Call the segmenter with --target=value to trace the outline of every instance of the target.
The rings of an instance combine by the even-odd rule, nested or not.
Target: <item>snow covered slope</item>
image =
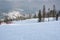
[[[0,25],[0,40],[60,40],[60,21],[56,21],[52,22],[53,21],[49,22],[45,22],[37,23],[33,23],[25,24],[27,23],[23,24],[24,23],[20,24],[12,24],[4,25]]]
[[[13,24],[25,24],[34,23],[38,23],[38,18],[34,19],[36,18],[32,19],[27,19],[25,20],[13,21]]]
[[[38,18],[33,18],[31,19],[21,20],[17,21],[13,21],[13,24],[25,24],[34,23],[38,23]],[[56,18],[53,19],[52,16],[51,18],[47,19],[49,18],[45,18],[44,21],[44,22],[52,22],[56,21]],[[57,20],[60,20],[60,16],[59,19]],[[48,21],[48,20],[49,20],[50,21]]]

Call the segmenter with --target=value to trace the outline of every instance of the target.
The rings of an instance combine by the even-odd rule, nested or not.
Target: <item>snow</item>
[[[17,21],[19,22],[15,21],[13,22],[16,24],[10,24],[0,25],[0,40],[60,40],[60,21],[55,21],[51,22],[53,21],[47,22],[39,22],[41,23],[37,22],[37,19],[26,19],[28,20]],[[20,23],[20,24],[19,25],[19,23]]]
[[[25,20],[13,21],[13,24],[26,24],[33,23],[37,23],[38,22],[38,18],[34,19],[27,19]]]
[[[33,18],[31,19],[21,20],[17,21],[13,21],[14,24],[25,24],[34,23],[38,23],[38,18]],[[53,17],[49,18],[45,18],[44,21],[44,22],[48,22],[49,19],[49,22],[54,21],[56,21],[55,18],[51,18]],[[60,19],[60,18],[58,19],[59,21]],[[43,21],[43,18],[42,19]]]
[[[4,14],[8,16],[8,18],[12,19],[16,19],[18,17],[25,17],[18,11],[13,11],[11,12],[7,13],[9,14]]]

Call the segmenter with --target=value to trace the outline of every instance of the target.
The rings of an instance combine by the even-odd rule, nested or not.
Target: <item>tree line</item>
[[[39,20],[38,21],[38,22],[42,22],[43,20],[43,23],[45,18],[50,18],[51,17],[56,18],[56,21],[58,21],[58,17],[60,16],[60,11],[58,12],[56,11],[55,6],[54,4],[53,6],[53,10],[50,10],[50,8],[48,8],[48,12],[46,12],[45,4],[44,6],[43,4],[43,11],[42,13],[40,9],[38,15]],[[48,21],[49,21],[49,20],[48,19]]]

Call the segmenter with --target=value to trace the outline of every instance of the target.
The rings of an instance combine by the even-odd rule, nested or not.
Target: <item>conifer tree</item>
[[[45,17],[46,12],[45,9],[45,5],[43,5],[43,22]]]
[[[38,17],[39,18],[38,22],[41,22],[41,10],[39,10]]]
[[[50,8],[48,10],[48,22],[49,20]]]
[[[37,18],[35,13],[34,18]]]
[[[56,14],[56,21],[58,21],[58,14]]]
[[[55,5],[53,5],[53,17],[55,17],[56,13]]]

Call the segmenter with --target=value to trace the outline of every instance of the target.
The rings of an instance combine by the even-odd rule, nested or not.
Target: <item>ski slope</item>
[[[48,22],[44,22],[38,23],[36,20],[38,19],[31,19],[29,22],[29,18],[28,20],[21,21],[15,22],[17,21],[13,21],[16,23],[14,24],[15,23],[11,24],[0,25],[0,40],[60,40],[60,21],[55,21],[51,22],[53,21]],[[34,22],[34,20],[35,20],[35,21]],[[22,24],[19,24],[20,23]]]

